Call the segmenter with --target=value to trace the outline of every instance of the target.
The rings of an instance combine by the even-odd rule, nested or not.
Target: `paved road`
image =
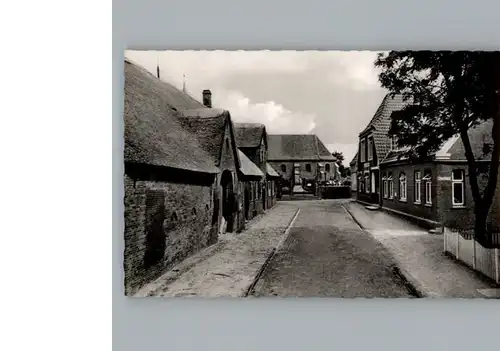
[[[481,292],[482,289],[489,289],[493,287],[491,283],[481,278],[472,270],[458,263],[443,253],[443,235],[431,235],[427,230],[422,229],[403,219],[382,211],[369,211],[360,203],[351,202],[345,206],[354,218],[360,223],[363,228],[386,248],[390,252],[397,262],[398,266],[407,279],[418,290],[425,296],[432,297],[462,298],[485,297]]]
[[[345,200],[319,200],[317,201],[294,201],[289,203],[300,208],[300,212],[283,247],[273,257],[255,288],[254,296],[359,297],[411,297],[404,284],[393,272],[394,261],[384,247],[370,235],[361,230],[342,206]]]

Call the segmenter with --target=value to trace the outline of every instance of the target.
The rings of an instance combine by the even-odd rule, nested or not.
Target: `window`
[[[399,196],[401,201],[406,201],[407,199],[407,190],[406,175],[403,173],[402,172],[399,178]]]
[[[427,205],[431,205],[432,203],[432,182],[431,173],[427,171],[422,179],[423,180],[425,184],[425,202]]]
[[[284,173],[286,173],[286,166],[287,165],[283,164],[281,166],[281,171]]]
[[[393,199],[394,195],[394,185],[393,180],[392,173],[389,173],[387,180],[388,180],[388,187],[389,195],[389,199]]]
[[[358,184],[359,190],[360,192],[364,192],[364,178],[360,176],[358,176]]]
[[[388,198],[388,179],[386,173],[384,173],[382,178],[383,186],[383,196],[384,198]]]
[[[390,150],[397,150],[397,137],[395,136],[391,136],[390,139]]]
[[[365,139],[361,140],[360,147],[360,154],[361,162],[365,162],[365,140],[363,140]]]
[[[373,146],[373,140],[374,139],[370,138],[368,140],[367,148],[368,160],[372,160],[373,156],[372,154]]]
[[[370,179],[368,174],[367,174],[364,176],[365,180],[365,192],[368,193],[370,192]]]
[[[452,203],[454,207],[460,206],[464,206],[464,171],[462,170],[453,170],[452,173],[452,198],[453,202]]]
[[[372,172],[371,175],[371,191],[372,193],[376,193],[376,187],[375,172]]]
[[[417,203],[421,203],[421,176],[420,171],[415,171],[414,176],[414,202]]]
[[[306,172],[311,172],[311,164],[306,164],[306,167],[305,165]]]
[[[330,164],[326,164],[325,166],[325,170],[326,172],[330,172]]]

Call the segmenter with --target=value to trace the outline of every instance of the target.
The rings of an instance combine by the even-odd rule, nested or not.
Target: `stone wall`
[[[131,295],[145,284],[151,282],[167,270],[187,257],[216,242],[217,238],[219,214],[214,207],[214,194],[216,187],[212,185],[196,185],[169,183],[162,181],[133,180],[126,174],[124,179],[125,191],[124,203],[125,207],[125,231],[124,235],[125,243],[124,261],[125,279],[125,291],[127,295]]]

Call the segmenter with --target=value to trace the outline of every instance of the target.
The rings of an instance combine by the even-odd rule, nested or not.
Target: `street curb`
[[[284,233],[283,239],[280,242],[276,247],[272,249],[268,256],[251,283],[243,295],[243,297],[248,297],[252,292],[255,287],[262,276],[265,270],[274,256],[282,247],[288,238],[290,234],[291,229],[300,211],[298,208],[295,214]]]
[[[392,273],[400,279],[411,295],[415,296],[417,298],[423,298],[428,297],[422,290],[416,287],[418,284],[414,282],[410,274],[396,264],[391,267]],[[342,206],[348,215],[349,215],[362,231],[373,237],[361,224],[349,210],[343,205]],[[398,262],[397,260],[391,252],[387,250],[389,254],[393,257],[394,262]],[[375,237],[374,239],[378,241]]]
[[[355,223],[356,223],[360,230],[366,231],[365,230],[365,229],[361,224],[352,214],[343,204],[342,207],[344,210]]]

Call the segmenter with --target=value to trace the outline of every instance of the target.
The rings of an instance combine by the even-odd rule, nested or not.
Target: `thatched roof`
[[[265,137],[265,127],[263,124],[253,123],[234,123],[236,135],[236,140],[238,147],[246,148],[250,148],[259,147],[260,144],[263,137]]]
[[[334,161],[336,160],[317,136],[313,134],[306,134],[304,135],[268,135],[268,160],[273,161],[283,161],[287,160],[292,161],[306,160],[313,161]]]
[[[219,171],[211,161],[211,157],[203,149],[197,139],[183,128],[179,120],[179,115],[171,106],[171,100],[178,100],[178,94],[172,90],[172,86],[160,80],[144,69],[125,59],[124,68],[125,77],[124,86],[125,99],[124,104],[125,141],[124,156],[125,162],[162,166],[207,173],[218,173]],[[192,104],[187,97],[183,103]]]
[[[238,150],[238,155],[241,163],[240,170],[243,175],[248,176],[264,177],[264,175],[260,169],[245,155],[242,151]]]

